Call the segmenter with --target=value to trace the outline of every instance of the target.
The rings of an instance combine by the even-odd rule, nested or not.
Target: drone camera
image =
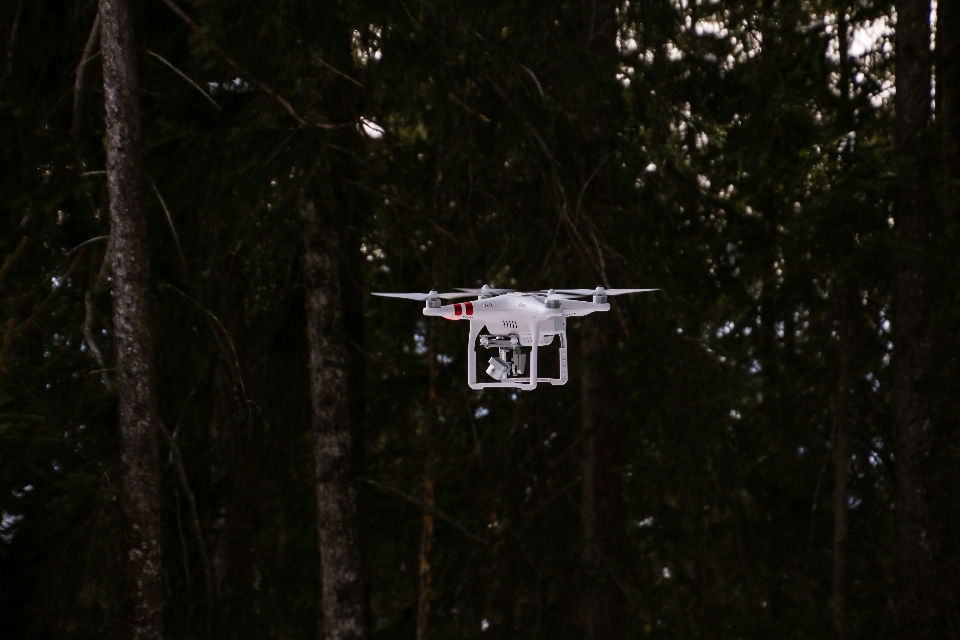
[[[526,372],[527,354],[522,353],[519,336],[515,335],[501,336],[488,335],[480,336],[480,344],[484,347],[498,350],[500,356],[490,358],[486,373],[496,380],[502,381],[512,376],[521,376]]]
[[[507,378],[512,366],[499,357],[491,357],[489,360],[489,365],[485,372],[493,378],[501,381]]]

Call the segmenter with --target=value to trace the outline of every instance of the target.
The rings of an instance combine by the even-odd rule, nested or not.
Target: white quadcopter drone
[[[442,317],[449,320],[470,320],[468,351],[468,383],[471,389],[500,388],[534,390],[539,382],[563,386],[568,380],[566,318],[609,310],[608,296],[653,291],[658,289],[605,289],[599,286],[595,289],[572,289],[525,292],[493,288],[486,285],[479,289],[459,288],[458,292],[438,293],[435,289],[427,293],[372,293],[377,296],[409,299],[426,302],[422,315]],[[560,336],[559,361],[559,378],[538,378],[538,347],[551,345],[556,335]],[[476,349],[478,336],[480,346],[490,349],[498,349],[500,355],[489,358],[486,373],[497,382],[477,382]],[[440,300],[474,296],[478,295],[477,300],[443,305]],[[522,347],[529,347],[529,374],[526,373],[528,354],[522,351]],[[576,298],[592,296],[592,302],[576,300]],[[480,335],[485,327],[489,333]]]

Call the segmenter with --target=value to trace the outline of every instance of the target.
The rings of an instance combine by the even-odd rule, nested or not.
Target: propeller
[[[660,289],[604,289],[601,285],[594,289],[564,289],[558,290],[564,293],[572,294],[578,297],[594,295],[595,296],[613,296],[634,293],[656,291]]]
[[[536,295],[545,295],[544,306],[548,309],[559,309],[561,306],[560,301],[577,297],[578,296],[561,293],[557,293],[553,288],[544,292],[530,292]]]
[[[494,296],[499,295],[515,291],[511,289],[497,288],[492,288],[485,284],[480,288],[455,288],[459,291],[466,292],[472,295]]]
[[[559,293],[553,289],[544,290],[533,292],[528,292],[537,295],[546,295],[546,301],[556,300],[573,299],[579,296],[566,293]]]
[[[383,297],[399,298],[420,301],[424,301],[430,299],[453,299],[472,296],[472,293],[461,293],[457,292],[439,293],[434,289],[427,293],[391,293],[373,292],[372,295]]]

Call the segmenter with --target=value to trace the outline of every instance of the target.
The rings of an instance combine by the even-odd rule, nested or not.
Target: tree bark
[[[611,348],[611,333],[616,330],[612,318],[599,314],[584,321],[581,331],[583,368],[581,386],[583,454],[582,459],[582,534],[584,542],[583,560],[588,582],[583,614],[586,637],[600,639],[619,637],[625,603],[619,583],[619,573],[623,563],[622,551],[624,542],[620,533],[623,529],[622,481],[619,474],[621,443],[621,425],[616,422],[612,414],[616,401],[615,357]]]
[[[318,519],[318,534],[322,586],[321,605],[323,616],[321,637],[327,640],[362,639],[367,635],[355,491],[352,478],[351,440],[347,388],[347,358],[344,336],[341,293],[337,260],[337,232],[333,225],[323,224],[312,201],[306,201],[302,208],[306,245],[303,260],[307,318],[307,327]]]
[[[121,461],[122,507],[124,517],[126,638],[159,639],[162,635],[162,602],[159,487],[160,473],[158,456],[154,358],[150,322],[149,271],[145,221],[142,203],[142,170],[140,152],[140,132],[132,18],[126,0],[100,0],[106,131],[106,169],[110,205],[114,328],[117,345],[117,364]]]
[[[427,640],[429,628],[430,601],[432,593],[432,576],[431,557],[434,523],[434,487],[436,454],[435,447],[435,439],[439,413],[438,389],[439,369],[437,357],[439,323],[437,318],[431,318],[429,326],[429,392],[426,434],[425,468],[424,473],[424,508],[419,567],[419,577],[420,581],[416,640]]]
[[[839,382],[834,441],[835,453],[834,554],[833,591],[833,611],[834,625],[838,638],[844,640],[849,636],[846,621],[847,603],[846,598],[847,568],[848,508],[848,469],[850,458],[849,444],[850,422],[849,414],[850,394],[850,326],[851,322],[848,286],[841,287],[840,302]]]
[[[935,637],[935,620],[933,551],[930,533],[930,510],[926,478],[930,448],[929,429],[930,411],[922,386],[929,359],[928,304],[923,262],[936,209],[928,179],[930,164],[922,146],[922,138],[930,123],[931,66],[929,0],[905,0],[897,4],[896,51],[895,142],[902,164],[895,207],[895,222],[902,236],[903,255],[895,281],[892,313],[893,331],[895,460],[897,475],[896,498],[897,572],[900,593],[899,620],[901,637],[915,639]]]
[[[623,427],[613,415],[617,391],[615,338],[618,329],[610,314],[598,314],[585,319],[581,326],[581,340],[583,367],[581,377],[581,405],[582,451],[581,522],[584,547],[582,562],[587,581],[581,612],[586,639],[619,638],[625,607],[621,577],[625,549],[623,489],[619,473],[623,444]],[[590,186],[584,209],[588,216],[593,204],[609,204],[614,198],[614,187],[605,161],[615,150],[617,142],[612,127],[622,112],[621,88],[615,80],[618,53],[616,45],[618,26],[615,3],[582,0],[583,36],[586,54],[591,58],[591,76],[581,78],[585,94],[593,96],[583,108],[582,141],[579,158],[581,184]],[[600,273],[591,273],[605,283],[604,260],[599,244],[595,242]],[[590,224],[599,227],[601,221],[593,220]]]
[[[947,215],[952,215],[957,211],[956,196],[960,180],[960,2],[940,1],[937,6],[937,41],[936,62],[937,80],[936,99],[938,112],[937,117],[943,132],[944,150],[944,165],[947,188],[944,197]]]

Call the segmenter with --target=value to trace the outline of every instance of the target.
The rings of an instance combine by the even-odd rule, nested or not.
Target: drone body
[[[472,389],[507,388],[518,390],[534,390],[539,382],[562,386],[568,379],[566,319],[610,310],[607,296],[656,290],[652,289],[586,289],[533,292],[519,292],[491,288],[485,284],[481,289],[461,289],[462,293],[439,293],[434,289],[429,294],[373,293],[379,296],[404,298],[426,301],[422,315],[442,317],[449,320],[467,320],[470,325],[468,348],[468,384]],[[559,377],[538,377],[538,348],[550,345],[559,335]],[[498,355],[490,358],[486,372],[496,382],[478,382],[476,365],[478,337],[480,347],[498,350]],[[441,300],[475,295],[476,300],[443,305]],[[591,302],[574,298],[592,296]],[[488,333],[480,335],[485,328]]]

